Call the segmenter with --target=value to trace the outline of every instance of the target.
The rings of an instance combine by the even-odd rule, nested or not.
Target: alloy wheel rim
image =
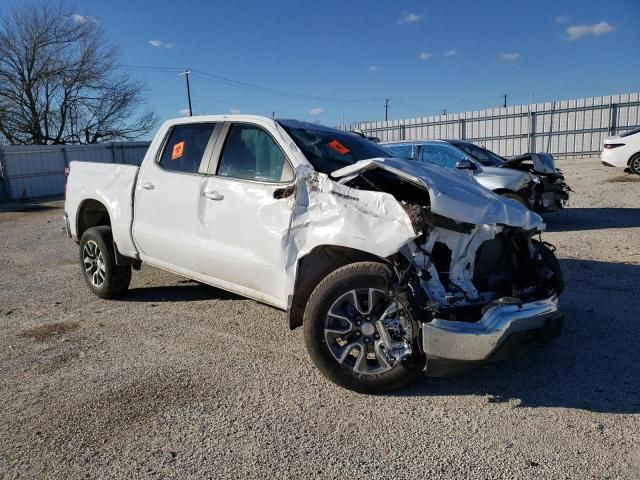
[[[633,170],[637,173],[640,173],[640,157],[637,157],[632,160],[632,166],[631,164],[632,170]]]
[[[103,254],[95,241],[89,240],[85,245],[83,249],[83,262],[86,274],[92,285],[97,288],[101,288],[105,282],[106,276],[106,269]]]
[[[382,320],[387,316],[396,313],[396,302],[390,299],[384,291],[371,288],[349,290],[335,301],[327,312],[324,331],[325,342],[332,356],[343,367],[351,370],[356,373],[368,375],[384,373],[392,369],[396,366],[394,362],[390,362],[384,350],[385,348],[376,321]]]

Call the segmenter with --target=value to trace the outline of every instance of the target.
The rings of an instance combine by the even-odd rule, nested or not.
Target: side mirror
[[[476,168],[474,164],[468,159],[462,159],[456,162],[456,168],[462,170],[475,170]]]

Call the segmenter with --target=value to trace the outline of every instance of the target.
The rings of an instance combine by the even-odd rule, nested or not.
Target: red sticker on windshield
[[[337,140],[332,140],[332,141],[327,144],[327,145],[335,151],[342,155],[344,155],[350,152],[350,149],[349,149],[343,145]]]
[[[181,141],[173,146],[171,158],[171,160],[175,160],[181,157],[182,157],[183,153],[184,153],[185,141]]]

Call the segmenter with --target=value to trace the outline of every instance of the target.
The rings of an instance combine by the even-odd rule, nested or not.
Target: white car
[[[601,160],[604,165],[614,167],[623,168],[627,171],[640,175],[640,127],[620,135],[611,137],[605,139],[601,156]]]
[[[480,363],[502,358],[560,333],[563,317],[556,304],[563,289],[562,272],[552,250],[536,238],[545,228],[540,216],[440,167],[394,158],[373,142],[353,134],[304,122],[242,115],[191,117],[167,121],[158,131],[141,166],[72,162],[66,190],[65,218],[68,234],[79,243],[79,266],[90,291],[104,299],[126,295],[132,272],[144,263],[257,300],[288,312],[290,328],[302,326],[308,352],[323,374],[341,386],[361,392],[379,392],[397,388],[440,365]],[[244,332],[256,326],[249,323],[238,328]]]

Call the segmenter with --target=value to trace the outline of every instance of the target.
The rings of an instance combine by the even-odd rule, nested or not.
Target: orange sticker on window
[[[171,158],[171,160],[175,160],[183,156],[184,151],[185,141],[181,141],[173,146]]]
[[[344,155],[350,152],[350,149],[349,149],[343,145],[337,140],[332,140],[332,141],[327,144],[327,145],[335,151],[342,155]]]

